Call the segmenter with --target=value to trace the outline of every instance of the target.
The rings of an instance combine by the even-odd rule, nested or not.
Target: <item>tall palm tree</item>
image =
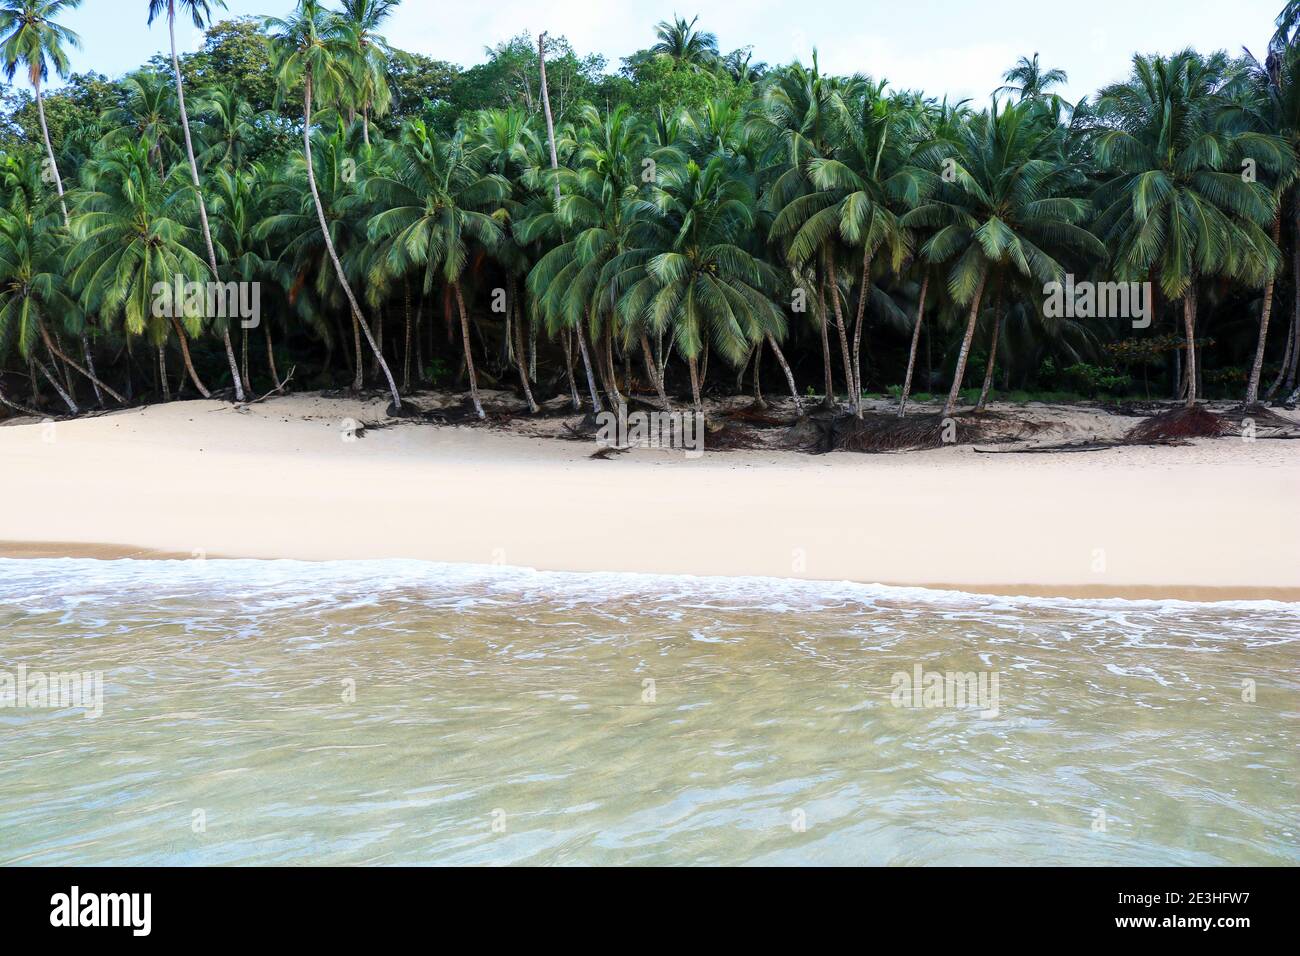
[[[655,28],[658,41],[649,49],[653,54],[671,59],[676,63],[695,69],[712,66],[718,58],[718,48],[716,34],[695,29],[699,16],[689,21],[675,15],[672,20],[660,21]]]
[[[302,84],[304,106],[303,123],[304,157],[309,186],[327,252],[349,304],[354,320],[362,331],[387,381],[394,409],[401,410],[401,398],[389,367],[374,337],[348,280],[331,238],[316,182],[311,150],[312,115],[313,96],[318,90],[324,96],[343,88],[347,79],[345,68],[346,39],[336,18],[321,6],[318,0],[300,0],[295,10],[288,18],[268,18],[265,23],[273,31],[272,40],[276,56],[275,69],[281,96]]]
[[[1294,152],[1300,143],[1300,49],[1287,47],[1271,53],[1262,64],[1247,50],[1245,54],[1246,70],[1242,77],[1241,88],[1233,98],[1233,109],[1239,109],[1247,129],[1280,136]],[[1289,163],[1269,182],[1279,206],[1269,229],[1274,246],[1280,243],[1283,199],[1288,190],[1292,192],[1291,208],[1293,225],[1296,231],[1292,246],[1293,273],[1300,277],[1300,190],[1292,190],[1296,171],[1294,164]],[[1270,271],[1265,282],[1257,341],[1246,391],[1245,404],[1250,407],[1258,403],[1264,358],[1274,301],[1276,271]],[[1290,376],[1294,379],[1297,355],[1294,346],[1296,335],[1300,328],[1300,286],[1296,290],[1288,337],[1288,354],[1284,354],[1276,383],[1270,391],[1270,395]]]
[[[210,229],[199,172],[192,141],[175,38],[175,23],[177,7],[188,14],[195,28],[202,29],[211,21],[211,7],[225,8],[225,0],[150,0],[147,25],[151,26],[156,18],[165,13],[167,19],[172,63],[181,125],[196,198],[201,228],[213,281],[217,281],[220,274]],[[237,400],[242,403],[246,398],[228,329],[222,322],[221,333]]]
[[[382,115],[388,111],[392,97],[388,82],[388,66],[395,53],[377,30],[400,4],[400,0],[344,0],[339,16],[342,30],[345,34],[351,62],[351,75],[349,85],[353,101],[349,107],[360,110],[363,123],[363,141],[369,146],[369,128],[371,114]]]
[[[179,148],[174,138],[174,90],[171,80],[160,73],[149,70],[139,70],[123,78],[122,82],[126,94],[117,104],[105,111],[99,119],[102,124],[110,127],[98,143],[103,149],[114,148],[123,141],[147,141],[151,147],[151,154],[160,175],[165,175],[165,170],[179,154]]]
[[[1266,230],[1276,215],[1277,199],[1263,183],[1241,176],[1242,158],[1249,156],[1263,169],[1278,173],[1293,162],[1289,147],[1275,135],[1241,130],[1226,122],[1228,103],[1222,91],[1231,78],[1230,65],[1224,53],[1205,57],[1189,49],[1168,57],[1136,55],[1130,80],[1103,89],[1096,108],[1106,128],[1097,139],[1097,162],[1111,177],[1097,192],[1098,229],[1122,278],[1141,280],[1158,276],[1161,292],[1170,300],[1182,299],[1186,354],[1186,404],[1191,407],[1197,399],[1197,360],[1195,342],[1200,277],[1221,276],[1259,288],[1277,268],[1280,254]]]
[[[6,81],[12,82],[19,66],[23,66],[34,89],[41,129],[48,160],[59,197],[65,225],[69,221],[62,180],[52,146],[45,115],[42,87],[51,67],[60,78],[67,78],[69,67],[64,45],[80,48],[80,37],[73,31],[55,22],[54,18],[79,7],[82,0],[0,0],[0,49]]]
[[[934,230],[919,253],[928,263],[948,265],[948,291],[957,304],[968,307],[966,329],[959,348],[953,381],[941,415],[949,417],[958,401],[986,287],[991,276],[1001,282],[1021,276],[1042,284],[1061,280],[1065,271],[1055,256],[1061,251],[1102,259],[1107,252],[1094,235],[1080,225],[1091,209],[1087,201],[1067,194],[1069,183],[1057,161],[1056,128],[1035,128],[1029,102],[1000,109],[995,101],[991,110],[958,127],[947,159],[951,176],[942,177],[934,197],[903,216],[903,225]],[[996,323],[1000,317],[995,308],[993,343],[997,342]]]
[[[417,119],[406,128],[397,150],[397,172],[391,176],[372,176],[367,189],[380,208],[369,222],[370,241],[384,244],[386,267],[398,275],[416,268],[422,273],[424,295],[432,293],[435,279],[441,279],[451,292],[459,313],[466,366],[474,409],[480,419],[485,417],[478,391],[468,319],[461,283],[469,257],[471,240],[491,253],[504,236],[498,216],[510,194],[510,183],[502,176],[484,171],[488,149],[467,144],[463,131],[441,142]]]
[[[1003,75],[1004,85],[994,91],[994,95],[1004,94],[1016,94],[1017,99],[1032,99],[1046,94],[1051,87],[1058,86],[1068,82],[1068,74],[1062,69],[1043,69],[1040,64],[1039,53],[1035,52],[1031,58],[1021,56],[1016,64]]]

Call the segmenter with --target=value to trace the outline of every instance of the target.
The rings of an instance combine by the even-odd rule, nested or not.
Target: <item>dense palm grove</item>
[[[0,61],[34,90],[7,93],[0,131],[0,400],[12,413],[63,413],[198,395],[246,400],[286,388],[383,388],[398,412],[409,394],[427,386],[463,390],[481,418],[480,388],[511,389],[533,411],[550,398],[596,410],[637,397],[701,404],[704,394],[779,388],[798,404],[843,402],[861,416],[864,395],[891,393],[903,415],[909,395],[980,406],[1000,394],[1296,400],[1300,320],[1300,50],[1293,42],[1300,4],[1288,3],[1265,59],[1221,53],[1134,57],[1130,78],[1074,105],[1052,92],[1066,77],[1029,56],[1012,68],[986,108],[893,89],[867,75],[827,76],[812,62],[766,67],[741,50],[721,55],[715,37],[683,19],[659,24],[656,42],[612,72],[559,39],[516,37],[469,71],[394,49],[380,33],[397,0],[343,0],[340,10],[304,0],[287,17],[215,22],[205,0],[151,0],[139,14],[170,29],[172,53],[117,81],[82,73],[50,93],[51,76],[68,77],[67,49],[81,41],[59,22],[81,0],[0,0]],[[1152,283],[1151,325],[1137,329],[1130,318],[1067,318],[1045,307],[1044,286],[1066,279]],[[159,310],[159,290],[183,280],[259,283],[261,321],[250,326],[200,307]],[[207,28],[203,49],[178,58],[174,31]]]

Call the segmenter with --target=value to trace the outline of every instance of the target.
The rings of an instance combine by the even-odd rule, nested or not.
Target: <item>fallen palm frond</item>
[[[852,415],[815,416],[800,420],[789,432],[789,439],[809,452],[822,453],[839,450],[868,453],[931,449],[976,442],[1002,443],[1024,440],[1049,427],[1046,423],[1025,420],[1001,413],[986,412],[979,415],[962,415],[945,418],[936,414],[900,418],[892,414],[871,414],[859,419]]]
[[[1126,433],[1122,441],[1126,444],[1139,444],[1160,443],[1170,440],[1185,440],[1196,438],[1220,437],[1232,433],[1236,430],[1229,420],[1199,405],[1181,407],[1157,414],[1136,425]]]

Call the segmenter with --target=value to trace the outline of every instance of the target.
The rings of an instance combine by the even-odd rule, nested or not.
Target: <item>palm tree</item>
[[[380,209],[370,220],[368,233],[372,242],[384,243],[383,267],[377,258],[376,269],[386,268],[396,275],[416,268],[422,273],[424,295],[432,293],[435,278],[440,278],[450,290],[459,313],[466,366],[474,409],[480,419],[485,417],[478,391],[468,320],[461,283],[469,255],[469,241],[475,241],[491,253],[504,237],[497,215],[510,194],[510,184],[503,176],[483,171],[488,150],[468,144],[462,131],[446,141],[438,141],[420,120],[413,121],[406,127],[396,152],[396,174],[372,176],[367,188]],[[376,273],[375,281],[383,281],[382,273]]]
[[[0,0],[0,34],[5,34],[0,42],[6,81],[12,82],[19,66],[24,66],[34,89],[40,123],[48,160],[59,197],[65,226],[68,219],[61,174],[53,151],[46,121],[41,83],[47,78],[51,66],[60,78],[67,78],[69,67],[64,45],[80,48],[80,38],[75,32],[55,22],[54,17],[79,7],[82,0]]]
[[[400,0],[343,0],[339,23],[345,35],[351,61],[352,74],[349,84],[353,97],[352,107],[360,109],[363,122],[363,139],[366,145],[370,144],[369,127],[371,113],[382,115],[387,112],[391,102],[391,92],[387,82],[388,64],[394,53],[384,38],[377,33],[378,28],[400,4]]]
[[[69,283],[79,292],[85,312],[112,320],[120,317],[127,337],[146,334],[157,350],[164,394],[167,390],[164,350],[170,332],[175,332],[188,375],[201,393],[205,391],[192,364],[187,340],[202,332],[203,308],[195,303],[162,300],[156,290],[168,297],[178,277],[208,279],[207,264],[189,248],[198,242],[193,228],[185,223],[191,191],[181,181],[180,169],[174,169],[165,180],[156,173],[147,142],[125,144],[94,163],[84,174],[84,186],[77,194],[77,214],[72,224],[75,243],[67,258]],[[170,301],[171,309],[156,308],[165,301]]]
[[[314,93],[319,90],[323,96],[341,89],[346,81],[344,62],[346,39],[336,18],[326,11],[317,0],[300,0],[296,9],[288,18],[268,18],[265,23],[273,32],[277,81],[282,95],[302,84],[304,105],[303,134],[305,165],[310,190],[328,255],[350,306],[354,320],[362,331],[386,379],[395,411],[401,409],[401,400],[395,381],[357,301],[331,238],[317,187],[311,151],[312,107]]]
[[[193,147],[175,38],[175,23],[177,6],[188,13],[195,28],[202,29],[210,22],[212,5],[224,10],[225,0],[150,0],[147,25],[151,26],[155,19],[165,12],[168,25],[171,55],[181,125],[197,203],[201,228],[213,280],[217,280],[220,274],[208,220],[198,167]],[[221,333],[237,400],[242,403],[246,398],[228,329],[222,324]]]
[[[161,176],[178,152],[174,137],[174,92],[171,82],[161,74],[148,70],[139,70],[121,80],[126,89],[126,95],[119,104],[105,111],[100,118],[100,122],[111,127],[100,140],[100,148],[112,148],[124,141],[143,140],[151,144],[151,154]]]
[[[634,229],[636,245],[613,259],[606,267],[606,275],[618,276],[627,289],[617,304],[621,315],[631,324],[644,318],[654,332],[668,330],[688,363],[695,410],[703,411],[698,357],[708,344],[734,365],[747,360],[754,344],[770,334],[778,338],[784,334],[784,316],[771,299],[779,284],[778,272],[737,245],[753,224],[754,197],[743,183],[728,177],[724,161],[716,156],[703,168],[691,159],[683,165],[662,164],[648,201],[641,206],[647,214]]]
[[[1033,99],[1044,95],[1052,87],[1061,85],[1068,82],[1068,75],[1064,70],[1058,69],[1045,70],[1040,66],[1039,53],[1035,52],[1031,58],[1021,56],[1016,64],[1003,75],[1003,79],[1006,84],[993,92],[995,96],[1002,94],[1016,94],[1018,100]]]
[[[955,129],[947,159],[949,175],[941,178],[935,197],[903,216],[904,226],[935,230],[919,252],[924,261],[948,264],[948,291],[958,305],[969,307],[966,328],[960,345],[952,384],[941,414],[949,417],[958,401],[987,283],[992,275],[1001,282],[1021,276],[1041,284],[1061,280],[1065,271],[1055,257],[1058,250],[1104,259],[1106,251],[1094,235],[1079,224],[1091,210],[1087,201],[1068,195],[1069,180],[1057,160],[1056,127],[1035,128],[1029,102],[999,109],[995,100],[992,110]],[[990,340],[996,344],[999,313],[995,307],[995,325]]]
[[[830,156],[838,142],[840,112],[836,104],[839,82],[820,73],[818,56],[814,50],[811,68],[796,62],[779,73],[765,93],[761,109],[753,120],[759,134],[774,139],[785,150],[783,169],[770,185],[763,200],[775,214],[771,227],[770,241],[785,245],[785,254],[797,290],[806,296],[810,284],[817,289],[817,307],[812,310],[821,337],[826,406],[835,404],[825,293],[831,263],[828,257],[836,224],[831,216],[818,216],[829,205],[808,176],[811,161]],[[842,323],[838,326],[846,376],[851,376],[847,341]],[[811,265],[811,278],[804,278],[804,271]],[[850,378],[845,384],[851,391],[855,383]],[[804,226],[815,219],[811,227],[800,234]],[[831,300],[838,306],[838,289]]]
[[[1130,80],[1103,89],[1096,110],[1107,127],[1097,139],[1097,162],[1112,177],[1097,191],[1098,233],[1111,251],[1112,261],[1124,278],[1141,279],[1158,276],[1161,292],[1170,300],[1182,299],[1186,352],[1186,404],[1192,406],[1197,398],[1197,360],[1195,344],[1199,279],[1204,276],[1223,276],[1258,288],[1276,271],[1280,255],[1266,230],[1276,215],[1276,198],[1264,184],[1241,176],[1242,157],[1251,156],[1262,169],[1279,173],[1293,162],[1289,147],[1275,135],[1240,130],[1224,121],[1228,114],[1223,89],[1232,76],[1224,53],[1204,57],[1187,49],[1170,57],[1136,55]]]
[[[833,101],[840,114],[840,142],[830,156],[812,158],[807,165],[816,196],[826,205],[806,218],[790,247],[797,257],[829,232],[830,225],[847,247],[861,247],[861,274],[853,338],[852,363],[848,371],[856,416],[862,418],[862,387],[860,379],[860,354],[865,307],[871,291],[872,262],[882,248],[889,250],[890,270],[897,273],[910,248],[910,239],[897,213],[917,205],[933,188],[934,176],[913,164],[912,155],[918,141],[919,126],[915,103],[910,98],[885,96],[885,84],[863,79],[848,90],[837,93]],[[838,317],[839,290],[833,252],[828,257],[830,285]]]
[[[683,18],[675,15],[672,20],[659,22],[655,28],[658,41],[649,50],[653,54],[671,59],[676,63],[694,69],[701,69],[713,65],[718,58],[718,48],[716,35],[710,32],[696,30],[695,25],[698,21],[698,15],[688,22]]]
[[[1262,65],[1248,50],[1244,52],[1247,69],[1243,75],[1240,95],[1234,97],[1233,108],[1239,108],[1247,129],[1278,136],[1287,142],[1293,153],[1300,144],[1300,79],[1296,75],[1300,65],[1300,49],[1287,47],[1269,55]],[[1258,403],[1263,364],[1274,299],[1276,272],[1270,271],[1265,282],[1257,342],[1247,385],[1245,403],[1249,407]],[[1271,183],[1278,205],[1270,230],[1273,245],[1279,245],[1282,225],[1282,199],[1295,180],[1295,166],[1289,163]],[[1289,330],[1287,354],[1284,354],[1276,383],[1270,391],[1270,396],[1289,375],[1294,377],[1297,357],[1293,347],[1300,318],[1300,294],[1297,294]],[[1292,195],[1292,221],[1300,230],[1300,190]],[[1300,276],[1300,241],[1292,241],[1293,272]]]

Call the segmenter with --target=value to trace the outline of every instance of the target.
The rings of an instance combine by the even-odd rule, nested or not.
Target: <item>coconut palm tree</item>
[[[1018,100],[1037,98],[1046,94],[1051,87],[1063,85],[1068,81],[1068,74],[1062,69],[1043,69],[1040,64],[1039,53],[1035,52],[1031,57],[1020,57],[1015,65],[1002,76],[1005,84],[994,91],[994,95],[1005,94],[1015,94]]]
[[[1286,47],[1270,54],[1262,64],[1249,51],[1245,51],[1245,70],[1227,113],[1238,111],[1246,129],[1278,136],[1287,143],[1293,153],[1300,145],[1300,83],[1296,74],[1300,66],[1300,49]],[[1270,271],[1265,282],[1257,341],[1246,391],[1245,405],[1252,406],[1258,402],[1267,339],[1274,302],[1276,272]],[[1270,230],[1273,245],[1280,244],[1284,197],[1294,183],[1296,170],[1294,163],[1289,162],[1269,181],[1278,205]],[[1297,356],[1293,347],[1300,324],[1300,289],[1297,289],[1288,335],[1288,347],[1283,357],[1278,377],[1270,393],[1274,393],[1288,375],[1294,378]],[[1292,191],[1292,221],[1300,237],[1300,191]],[[1292,245],[1293,274],[1300,275],[1300,238],[1295,238]]]
[[[755,199],[743,183],[728,177],[724,160],[716,156],[703,168],[691,159],[682,165],[662,164],[648,200],[642,206],[647,214],[634,229],[634,246],[616,257],[606,266],[606,275],[617,276],[627,289],[618,302],[619,313],[631,324],[644,318],[653,332],[670,331],[677,349],[687,358],[695,410],[703,412],[702,383],[698,360],[707,343],[733,365],[748,359],[754,343],[771,333],[776,339],[784,335],[784,316],[770,298],[779,286],[779,272],[739,247],[745,233],[753,227]]]
[[[60,78],[67,78],[69,66],[64,47],[80,48],[80,37],[73,31],[55,22],[54,18],[79,7],[82,0],[0,0],[0,49],[6,81],[11,83],[20,65],[25,68],[33,88],[50,172],[53,176],[66,226],[68,217],[62,180],[49,135],[45,114],[42,87],[51,67]]]
[[[179,149],[174,136],[174,117],[175,113],[174,90],[170,78],[150,70],[139,70],[124,77],[122,81],[126,94],[118,104],[103,112],[99,121],[110,128],[99,141],[100,149],[111,149],[121,142],[143,140],[150,144],[152,157],[161,176],[179,154]]]
[[[655,28],[658,41],[649,49],[652,54],[670,59],[676,63],[694,69],[703,69],[711,66],[718,60],[718,48],[716,35],[710,32],[697,30],[695,26],[698,21],[698,15],[688,22],[684,18],[674,15],[672,20],[660,21]]]
[[[479,396],[470,335],[470,327],[461,284],[473,242],[492,253],[503,239],[502,208],[510,195],[510,183],[503,176],[485,171],[488,149],[468,143],[462,131],[443,141],[431,134],[423,122],[415,120],[406,127],[396,151],[396,172],[390,176],[376,175],[369,179],[368,192],[380,210],[371,218],[368,231],[370,241],[384,244],[384,256],[376,261],[376,268],[386,268],[396,275],[417,269],[422,277],[424,295],[432,294],[435,280],[441,280],[449,288],[459,312],[464,353],[473,404],[478,418],[486,417]]]
[[[388,82],[388,65],[395,53],[384,38],[377,33],[378,28],[400,4],[400,0],[343,0],[339,16],[341,29],[346,37],[352,75],[349,79],[350,108],[360,109],[363,123],[363,138],[366,145],[370,143],[369,130],[371,114],[382,115],[388,112],[392,97]]]
[[[363,314],[332,241],[317,186],[311,152],[313,96],[319,91],[323,97],[344,88],[347,77],[345,69],[346,39],[337,19],[321,6],[318,0],[300,0],[295,10],[288,18],[268,18],[265,23],[272,31],[272,41],[276,57],[275,70],[281,95],[302,85],[304,106],[303,127],[304,157],[308,183],[328,256],[347,299],[355,322],[362,331],[387,381],[394,409],[401,411],[401,398],[390,370]]]
[[[211,7],[225,8],[225,0],[149,0],[147,25],[151,26],[156,18],[165,14],[168,26],[171,57],[178,105],[186,152],[197,202],[201,229],[213,281],[218,279],[220,272],[211,234],[198,166],[195,156],[185,101],[182,77],[175,40],[175,20],[178,7],[189,16],[195,28],[203,30],[211,20]],[[246,400],[234,351],[227,328],[223,322],[220,330],[231,374],[237,401],[242,402]]]
[[[910,238],[898,214],[919,204],[933,189],[935,176],[913,163],[912,157],[920,139],[920,117],[912,98],[885,95],[885,83],[861,79],[832,98],[839,115],[840,141],[829,156],[811,158],[807,168],[815,192],[811,195],[824,205],[813,213],[814,202],[807,203],[809,213],[790,242],[793,257],[806,258],[817,244],[836,234],[845,246],[861,249],[861,268],[849,379],[857,417],[862,417],[862,388],[860,378],[860,356],[865,306],[870,296],[872,263],[882,248],[888,252],[889,270],[896,274],[910,250]],[[838,318],[839,290],[833,253],[826,258],[832,271],[829,278]]]
[[[1202,277],[1221,276],[1259,288],[1278,267],[1280,254],[1266,230],[1276,216],[1277,200],[1267,186],[1242,175],[1242,158],[1251,157],[1260,168],[1277,174],[1294,162],[1288,145],[1275,135],[1241,130],[1232,123],[1224,88],[1233,77],[1225,54],[1205,56],[1186,50],[1168,57],[1136,55],[1130,80],[1103,89],[1096,110],[1106,129],[1096,138],[1097,162],[1109,178],[1097,192],[1097,231],[1106,244],[1117,272],[1129,279],[1158,278],[1161,293],[1170,300],[1182,299],[1186,354],[1186,404],[1191,407],[1197,399],[1197,358],[1195,344],[1199,283]]]
[[[1102,259],[1107,252],[1094,235],[1080,225],[1091,209],[1085,200],[1069,195],[1069,174],[1058,162],[1057,130],[1034,125],[1029,102],[999,109],[995,100],[991,110],[956,128],[935,196],[903,216],[903,225],[934,231],[918,253],[931,264],[946,264],[948,291],[957,304],[968,308],[966,328],[959,348],[953,381],[941,415],[948,417],[957,404],[988,281],[993,276],[1000,283],[1019,276],[1044,284],[1062,279],[1065,271],[1056,257],[1061,251]],[[997,311],[991,342],[997,342]]]
[[[200,238],[185,219],[193,212],[187,200],[193,195],[176,167],[165,179],[157,174],[146,142],[127,143],[91,164],[83,175],[84,186],[78,191],[73,228],[74,244],[67,257],[68,281],[79,294],[84,311],[111,321],[119,318],[126,336],[146,335],[158,351],[162,383],[166,391],[164,347],[174,331],[187,374],[201,394],[205,391],[192,362],[187,339],[197,337],[203,331],[204,303],[173,299],[176,278],[202,282],[210,278],[205,262],[191,250]]]

